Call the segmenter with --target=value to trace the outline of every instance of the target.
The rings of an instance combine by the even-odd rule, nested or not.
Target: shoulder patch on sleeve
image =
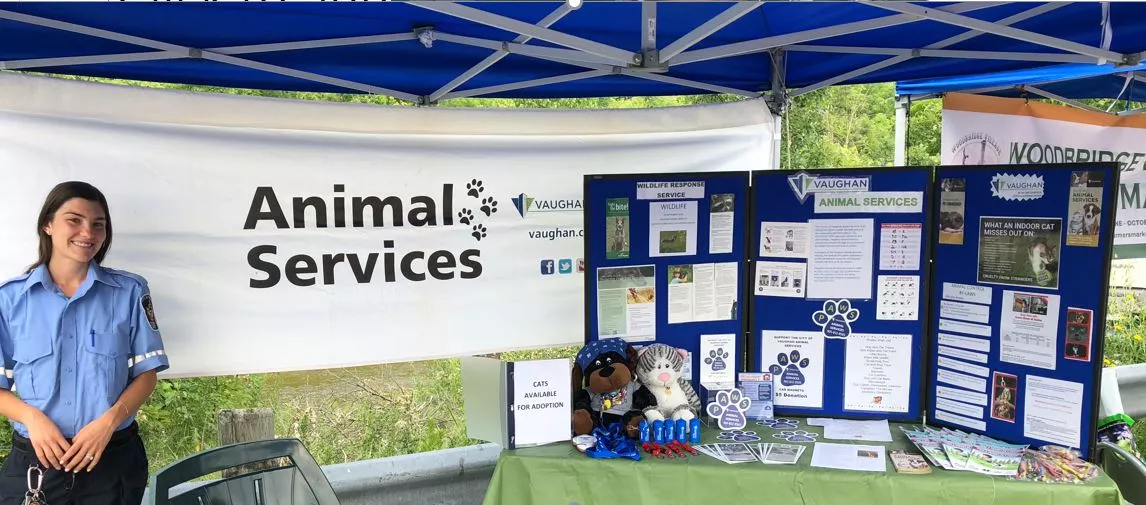
[[[158,326],[153,307],[151,296],[150,294],[144,294],[140,299],[140,303],[150,327],[154,331],[158,331]]]

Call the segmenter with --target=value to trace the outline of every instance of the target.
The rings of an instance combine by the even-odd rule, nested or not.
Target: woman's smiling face
[[[45,227],[45,232],[51,236],[53,261],[58,258],[86,264],[92,260],[103,246],[107,236],[107,217],[102,207],[98,202],[81,198],[72,198],[64,203],[55,213],[53,218]]]

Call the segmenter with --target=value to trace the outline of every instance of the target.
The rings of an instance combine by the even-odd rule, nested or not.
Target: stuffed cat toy
[[[687,352],[665,344],[655,343],[641,349],[638,354],[636,371],[639,382],[651,392],[655,399],[655,403],[644,409],[644,416],[649,422],[668,419],[689,421],[697,417],[701,407],[699,397],[688,380],[682,378],[682,371]]]
[[[638,425],[644,418],[642,412],[656,401],[653,394],[634,379],[632,367],[636,359],[636,350],[621,338],[608,338],[589,343],[579,351],[572,372],[573,399],[572,430],[574,435],[590,434],[596,427],[605,427],[619,421],[624,425],[625,434],[631,438],[639,436]]]

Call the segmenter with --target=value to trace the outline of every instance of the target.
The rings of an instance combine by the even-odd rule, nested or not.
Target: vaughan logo
[[[283,200],[289,204],[286,212],[274,187],[262,186],[256,188],[243,226],[243,230],[256,230],[262,222],[277,230],[343,228],[379,230],[381,249],[372,251],[337,251],[321,255],[295,254],[283,261],[278,258],[280,248],[272,243],[254,246],[246,256],[249,266],[263,275],[249,279],[251,288],[272,288],[284,277],[294,286],[332,285],[341,280],[364,284],[376,281],[395,282],[401,277],[408,281],[472,279],[482,275],[481,250],[473,248],[462,251],[440,250],[426,251],[402,247],[394,240],[386,237],[385,229],[405,227],[461,226],[465,233],[479,243],[487,238],[489,231],[482,221],[498,212],[498,201],[492,196],[486,196],[483,182],[473,178],[466,186],[464,201],[455,202],[453,183],[441,184],[439,196],[429,194],[412,196],[382,195],[347,196],[345,184],[333,184],[333,198],[320,195],[296,196]]]
[[[527,214],[537,212],[570,212],[583,210],[583,202],[578,199],[539,199],[521,192],[518,196],[512,198],[514,205],[520,216],[524,218]]]
[[[1004,173],[994,175],[991,181],[992,196],[1005,200],[1019,201],[1040,199],[1044,196],[1045,188],[1045,183],[1041,176],[1032,174],[1016,175]]]
[[[870,177],[817,176],[801,172],[787,178],[791,188],[801,204],[805,202],[808,196],[816,192],[867,192],[870,188]]]

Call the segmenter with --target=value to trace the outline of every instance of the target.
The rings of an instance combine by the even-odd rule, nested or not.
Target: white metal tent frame
[[[367,93],[389,96],[419,105],[433,105],[452,98],[477,97],[507,91],[611,75],[622,75],[668,83],[699,90],[765,99],[777,119],[774,142],[778,149],[781,119],[792,98],[917,58],[954,58],[1056,63],[1137,64],[1143,53],[1124,54],[1010,26],[1062,7],[1069,3],[1043,3],[995,22],[980,21],[963,14],[1004,4],[1008,2],[966,2],[934,8],[903,2],[857,2],[889,11],[888,16],[700,49],[691,48],[712,34],[765,4],[759,0],[737,2],[680,38],[658,48],[656,44],[657,1],[642,1],[641,51],[636,53],[554,30],[550,26],[579,8],[582,0],[556,1],[554,10],[535,25],[451,1],[408,1],[410,5],[518,34],[513,40],[491,40],[458,35],[427,27],[408,32],[227,47],[190,47],[53,19],[0,9],[0,19],[55,29],[140,46],[143,52],[0,61],[0,70],[31,70],[47,67],[179,59],[202,59],[332,85]],[[250,54],[401,41],[418,40],[429,50],[436,43],[453,43],[489,49],[490,55],[429,95],[421,96],[406,92],[251,60],[242,56]],[[676,65],[768,52],[774,65],[770,93],[732,88],[666,75]],[[927,20],[964,28],[968,31],[920,48],[902,48],[813,45],[808,42]],[[794,51],[833,54],[888,55],[887,59],[793,90],[785,87],[786,53]],[[511,53],[582,68],[581,72],[465,90],[458,88]],[[1057,49],[1063,53],[967,51],[945,49],[983,34],[992,34]],[[526,44],[534,38],[567,48],[544,47]],[[906,122],[906,108],[897,114],[897,129]],[[897,136],[897,164],[901,164],[901,144]]]

